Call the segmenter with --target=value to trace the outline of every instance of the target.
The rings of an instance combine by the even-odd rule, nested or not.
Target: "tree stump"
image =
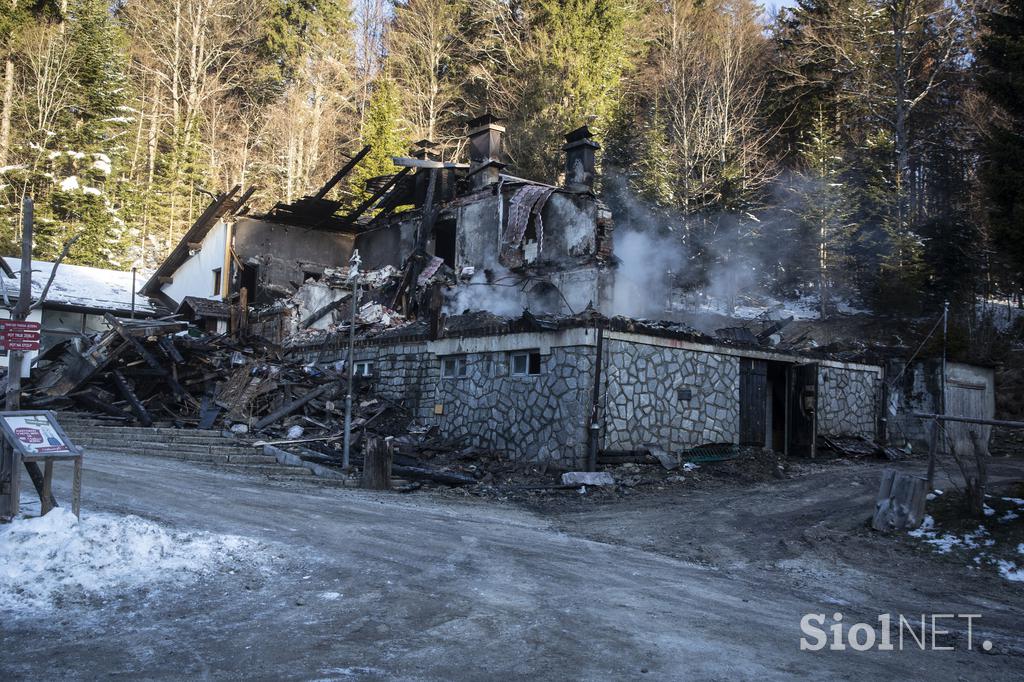
[[[883,474],[876,502],[875,512],[872,521],[872,526],[875,530],[884,531],[911,529],[917,528],[923,522],[927,491],[926,478],[901,473],[893,469],[885,469]]]
[[[391,486],[391,471],[393,455],[393,445],[391,437],[385,438],[374,437],[366,439],[364,449],[363,466],[360,487],[373,490],[388,490]]]

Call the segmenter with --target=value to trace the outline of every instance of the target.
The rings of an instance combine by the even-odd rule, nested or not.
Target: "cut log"
[[[923,522],[927,489],[927,482],[925,478],[901,473],[893,469],[886,469],[883,474],[876,502],[875,511],[872,521],[872,526],[875,530],[886,531],[912,529],[916,528]]]
[[[388,490],[391,486],[390,476],[392,467],[392,457],[393,447],[391,438],[384,438],[374,437],[368,439],[364,451],[363,466],[360,487],[373,490]]]

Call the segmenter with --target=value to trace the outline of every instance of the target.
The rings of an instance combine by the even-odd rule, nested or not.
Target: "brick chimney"
[[[592,189],[596,173],[596,150],[600,149],[600,145],[592,140],[593,134],[586,125],[572,131],[565,135],[566,144],[562,147],[566,155],[565,185],[570,191],[586,192]]]
[[[470,165],[469,175],[472,181],[473,190],[481,189],[497,182],[501,171],[507,165],[502,162],[502,136],[505,131],[505,127],[499,124],[499,120],[489,112],[468,122],[468,130]]]

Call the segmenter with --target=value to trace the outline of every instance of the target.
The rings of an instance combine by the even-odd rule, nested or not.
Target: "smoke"
[[[721,212],[687,215],[662,209],[634,194],[623,176],[607,169],[603,195],[615,220],[613,252],[618,261],[609,300],[601,306],[602,313],[638,318],[681,320],[710,332],[723,324],[720,315],[756,316],[762,312],[788,314],[786,301],[800,300],[800,304],[813,312],[818,293],[812,271],[816,263],[806,262],[808,254],[796,247],[802,238],[799,213],[821,197],[821,182],[801,176],[779,178],[771,206],[754,212]],[[470,280],[447,292],[444,313],[455,316],[469,311],[487,311],[503,317],[519,317],[526,308],[535,313],[559,311],[563,300],[545,301],[543,289],[494,262],[475,272]],[[849,301],[850,291],[834,282],[831,295]]]
[[[468,282],[463,283],[447,292],[443,312],[447,315],[458,315],[471,311],[486,311],[502,317],[518,318],[529,305],[528,298],[522,289],[519,278],[502,266],[492,262],[486,269],[477,269]]]
[[[611,314],[633,317],[663,317],[671,305],[673,278],[686,267],[685,251],[678,239],[643,232],[631,227],[617,229],[614,240],[614,253],[619,260],[611,302]]]
[[[610,173],[606,176],[606,196],[615,217],[614,253],[620,261],[615,280],[610,313],[619,315],[677,320],[684,315],[692,322],[709,312],[732,314],[738,305],[759,299],[771,299],[771,291],[785,273],[783,265],[791,248],[794,223],[792,211],[780,201],[780,208],[755,215],[743,212],[684,215],[660,209],[633,193],[622,175]]]

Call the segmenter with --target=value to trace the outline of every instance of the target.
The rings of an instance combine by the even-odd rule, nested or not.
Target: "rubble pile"
[[[219,427],[237,432],[266,429],[271,436],[292,431],[297,418],[326,431],[329,422],[336,421],[340,412],[334,401],[344,390],[345,375],[341,366],[322,367],[285,360],[279,348],[257,338],[239,340],[223,334],[209,334],[186,322],[171,319],[136,321],[107,317],[112,330],[91,338],[77,338],[55,346],[39,359],[39,367],[25,390],[25,404],[41,409],[73,409],[106,415],[129,425],[150,426],[160,424],[208,429]]]
[[[24,402],[27,407],[86,412],[111,418],[123,425],[221,429],[255,445],[276,445],[312,463],[341,467],[344,414],[348,379],[344,362],[302,363],[285,357],[281,349],[259,338],[240,339],[205,332],[190,324],[172,319],[136,321],[107,317],[112,330],[89,339],[75,339],[59,344],[42,356],[33,381],[25,386]],[[463,449],[458,442],[441,442],[432,431],[415,426],[403,405],[369,397],[369,386],[361,376],[353,376],[352,465],[361,465],[361,450],[367,438],[395,437],[396,476],[412,480],[427,480],[450,485],[464,485],[484,478],[489,454]]]

